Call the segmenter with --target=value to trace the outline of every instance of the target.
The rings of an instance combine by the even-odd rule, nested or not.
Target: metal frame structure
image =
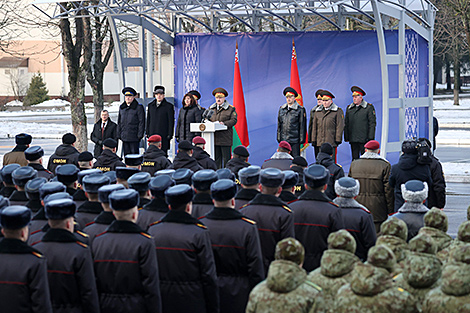
[[[150,44],[145,50],[144,37],[149,43],[153,35],[173,46],[175,34],[187,32],[216,32],[220,33],[240,30],[253,32],[334,30],[339,31],[348,30],[351,22],[364,29],[376,29],[380,56],[382,83],[382,154],[400,151],[400,144],[405,138],[405,112],[408,108],[427,107],[429,114],[429,138],[433,133],[432,125],[433,111],[432,95],[433,91],[433,32],[435,17],[437,10],[430,0],[314,0],[310,1],[290,0],[104,0],[78,0],[59,3],[52,0],[36,0],[33,5],[52,19],[73,18],[80,11],[80,17],[89,16],[106,16],[110,24],[114,42],[121,42],[116,21],[128,23],[137,27],[139,34],[139,57],[133,58],[124,57],[120,44],[115,44],[115,49],[121,86],[125,86],[125,68],[130,67],[140,67],[144,106],[149,102],[146,97],[151,75],[149,67]],[[429,77],[428,96],[409,98],[405,93],[406,76],[405,69],[405,29],[411,29],[427,41],[429,53],[428,73]],[[390,109],[399,109],[400,142],[389,142]],[[398,66],[399,72],[398,82],[399,90],[399,98],[389,98],[389,66]],[[398,54],[389,54],[386,49],[385,32],[389,29],[398,29]]]

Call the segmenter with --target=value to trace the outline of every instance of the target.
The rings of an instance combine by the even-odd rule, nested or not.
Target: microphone
[[[209,109],[207,109],[203,112],[202,117],[202,122],[206,121],[210,119],[214,113],[214,111]]]

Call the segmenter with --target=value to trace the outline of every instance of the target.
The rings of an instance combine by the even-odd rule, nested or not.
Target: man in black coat
[[[162,304],[164,313],[185,313],[189,311],[194,312],[203,312],[212,313],[219,312],[219,295],[214,257],[211,247],[210,234],[207,228],[191,215],[191,203],[194,193],[190,185],[182,184],[171,187],[165,192],[166,200],[169,205],[170,211],[159,221],[150,226],[148,231],[155,243],[157,254],[161,285]]]
[[[109,184],[110,180],[108,177],[102,174],[92,174],[84,177],[82,181],[83,189],[88,200],[79,206],[75,215],[75,219],[79,226],[83,229],[99,215],[103,210],[101,203],[99,202],[98,193],[98,189],[103,186]]]
[[[209,169],[204,169],[193,174],[192,179],[192,185],[196,193],[193,199],[192,204],[192,210],[191,215],[196,218],[206,215],[213,207],[213,203],[210,191],[211,184],[217,181],[218,177],[217,173],[213,170]]]
[[[322,254],[328,247],[327,241],[329,234],[336,231],[344,228],[343,220],[340,208],[335,204],[324,194],[330,176],[329,172],[324,166],[317,164],[313,164],[306,169],[304,173],[304,179],[306,191],[300,196],[298,200],[289,204],[294,214],[295,224],[295,238],[301,242],[305,248],[305,259],[303,267],[307,272],[309,272],[320,266],[320,262]]]
[[[37,171],[30,167],[25,166],[17,169],[12,173],[12,178],[14,183],[17,190],[14,191],[9,198],[10,205],[25,205],[28,201],[28,199],[25,190],[25,186],[28,181],[37,177]]]
[[[79,167],[78,161],[78,157],[80,153],[74,146],[74,144],[76,141],[76,135],[69,133],[65,133],[62,138],[62,144],[57,147],[54,153],[50,156],[47,168],[50,172],[55,173],[56,166],[67,164],[73,164]]]
[[[52,313],[49,288],[47,277],[47,267],[46,260],[42,254],[37,250],[27,245],[26,241],[28,237],[28,225],[31,219],[31,212],[28,208],[21,206],[9,206],[0,211],[0,221],[2,228],[2,234],[6,237],[0,241],[0,282],[0,303],[1,311],[5,313],[16,313],[37,312]]]
[[[148,138],[148,143],[149,145],[146,151],[143,155],[143,161],[141,167],[141,171],[150,173],[153,176],[157,171],[168,168],[171,164],[171,163],[166,156],[166,153],[162,149],[162,137],[159,135],[153,135]]]
[[[110,205],[116,218],[107,229],[106,232],[95,237],[92,247],[101,311],[103,313],[153,312],[158,313],[162,312],[161,308],[162,300],[160,293],[160,283],[155,246],[151,236],[144,231],[136,224],[138,213],[137,205],[139,200],[138,192],[131,189],[113,191],[109,196]]]
[[[215,162],[205,150],[205,145],[206,143],[205,139],[199,136],[197,136],[192,139],[193,145],[194,143],[193,153],[192,157],[196,159],[199,164],[200,165],[205,169],[211,169],[215,171],[217,170],[217,167]]]
[[[211,211],[204,217],[199,220],[209,228],[212,247],[216,264],[220,301],[220,311],[228,313],[244,312],[251,290],[265,278],[260,243],[256,222],[245,217],[238,211],[234,209],[235,201],[234,197],[237,191],[237,184],[231,180],[223,179],[211,184],[211,195],[214,200],[214,205]]]
[[[248,161],[249,153],[247,149],[247,148],[242,145],[238,146],[233,149],[232,159],[230,159],[227,163],[225,167],[231,171],[238,178],[238,174],[241,169],[250,166],[250,164],[246,161]]]
[[[194,147],[191,142],[184,140],[178,144],[178,149],[177,154],[169,168],[172,169],[186,168],[191,170],[195,172],[203,169],[203,167],[198,163],[196,159],[192,157]]]
[[[259,179],[261,168],[255,165],[251,165],[251,166],[244,168],[239,171],[239,179],[241,188],[237,193],[235,197],[235,209],[238,210],[240,209],[259,194]]]
[[[25,185],[25,189],[27,196],[29,200],[28,201],[25,205],[27,207],[34,213],[38,212],[43,206],[41,202],[40,197],[39,190],[41,186],[47,182],[46,178],[41,177],[37,177],[37,178],[31,180]]]
[[[292,164],[290,169],[295,172],[299,174],[299,179],[295,189],[295,196],[298,197],[305,191],[304,174],[304,170],[307,168],[308,164],[305,158],[301,156],[297,156],[292,160]]]
[[[94,153],[94,157],[96,158],[101,155],[103,148],[103,143],[106,138],[111,138],[117,141],[117,124],[112,121],[109,117],[109,113],[106,109],[101,112],[101,119],[94,124],[93,130],[91,134],[91,139],[95,144]]]
[[[43,167],[43,162],[44,150],[39,146],[32,146],[25,150],[24,154],[29,166],[36,170],[38,173],[38,177],[43,177],[49,180],[53,178],[54,174],[48,170]],[[77,160],[78,162],[78,157]]]
[[[126,100],[120,105],[117,126],[117,138],[123,142],[123,155],[132,154],[139,154],[139,146],[140,140],[144,137],[145,127],[145,110],[143,106],[137,102],[136,97],[137,93],[132,87],[127,87],[122,90]]]
[[[103,140],[103,150],[100,156],[98,157],[93,165],[93,168],[99,169],[104,172],[115,171],[116,167],[124,167],[126,166],[120,157],[116,155],[117,145],[118,145],[117,141],[111,138]]]
[[[285,141],[280,141],[277,151],[273,154],[271,158],[264,161],[261,167],[262,169],[269,168],[276,168],[282,170],[289,170],[292,164],[293,158],[291,154],[292,149],[289,143]]]
[[[334,158],[333,160],[334,149],[331,144],[327,143],[323,143],[320,148],[320,152],[318,154],[316,158],[316,163],[322,165],[328,169],[330,174],[330,178],[328,181],[328,186],[325,192],[326,196],[333,200],[336,196],[335,189],[335,182],[340,178],[345,176],[343,168],[339,164],[335,163]]]
[[[1,173],[1,175],[3,179],[4,188],[1,190],[1,194],[0,195],[6,198],[9,198],[14,191],[16,191],[15,185],[14,185],[12,177],[12,173],[17,169],[21,167],[19,164],[9,164],[2,168]]]
[[[90,251],[87,245],[77,240],[77,237],[73,234],[74,228],[74,216],[76,209],[75,203],[70,199],[62,199],[48,202],[45,207],[46,215],[50,227],[38,243],[32,245],[44,254],[47,259],[48,277],[50,289],[52,306],[55,312],[59,313],[76,312],[100,313],[95,277],[93,270],[93,262]]]
[[[442,209],[445,207],[446,201],[446,184],[441,164],[438,159],[433,153],[430,157],[432,162],[429,164],[433,183],[432,187],[429,191],[428,203],[427,204],[428,208],[436,207]],[[424,141],[431,150],[432,148],[431,142],[426,138],[419,138],[420,143]]]
[[[291,170],[287,170],[282,172],[285,174],[285,180],[283,185],[282,186],[282,190],[279,196],[280,199],[286,203],[289,204],[289,203],[298,199],[295,195],[295,187],[298,183],[299,177],[298,173],[295,172]]]
[[[174,115],[175,115],[174,105],[165,99],[165,90],[164,86],[155,86],[154,91],[155,100],[154,100],[148,104],[147,120],[146,131],[147,137],[158,134],[162,137],[162,146],[161,150],[167,155],[170,145],[170,141],[173,136],[175,119]]]

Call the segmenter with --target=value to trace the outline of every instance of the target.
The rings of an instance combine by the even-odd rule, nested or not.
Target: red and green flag
[[[245,105],[244,95],[239,65],[238,43],[236,44],[235,59],[234,74],[233,97],[233,104],[236,110],[237,114],[237,123],[234,127],[233,142],[232,149],[240,145],[247,147],[249,146],[249,139]]]

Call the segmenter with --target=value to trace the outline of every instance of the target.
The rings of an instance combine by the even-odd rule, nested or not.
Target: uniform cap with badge
[[[230,200],[235,197],[235,196],[237,192],[237,186],[235,182],[229,179],[220,179],[212,184],[210,187],[212,199],[216,201],[226,201]]]
[[[365,96],[366,94],[366,92],[364,90],[357,86],[352,86],[351,88],[352,96]]]
[[[168,205],[172,207],[171,209],[177,208],[185,205],[192,201],[194,194],[194,192],[190,185],[185,184],[181,184],[168,188],[165,192],[165,199]]]
[[[125,87],[124,89],[123,87],[122,93],[123,95],[128,96],[134,96],[134,98],[137,94],[136,90],[131,87]]]
[[[283,91],[283,95],[286,97],[290,96],[294,96],[296,98],[298,95],[297,91],[294,88],[290,87],[286,87]]]
[[[38,160],[42,157],[44,156],[44,150],[39,146],[32,146],[30,147],[24,151],[24,153],[26,160],[30,161],[34,161]]]
[[[323,90],[321,91],[322,99],[323,100],[325,101],[334,99],[335,97],[331,92],[326,90]]]
[[[139,193],[132,189],[124,189],[122,190],[118,190],[111,193],[108,197],[111,209],[117,211],[126,211],[132,209],[138,205],[139,199]]]
[[[314,164],[304,169],[304,183],[311,188],[316,188],[321,187],[327,184],[329,179],[330,174],[329,170],[322,165],[318,164]]]
[[[260,173],[260,183],[262,186],[269,187],[274,187],[272,188],[280,187],[284,184],[285,178],[285,174],[280,170],[276,168],[265,168],[267,169],[262,169]]]
[[[219,87],[219,88],[214,89],[212,93],[213,96],[217,98],[220,97],[226,97],[228,96],[228,92],[223,88]]]
[[[156,85],[154,88],[154,95],[157,94],[165,94],[165,87],[160,85]]]
[[[219,179],[217,174],[214,170],[210,169],[206,169],[198,171],[192,176],[192,184],[194,188],[198,191],[206,191],[210,190],[212,184],[218,180]]]
[[[37,171],[31,167],[29,166],[25,166],[19,168],[14,171],[13,170],[12,177],[13,182],[16,186],[23,187],[24,187],[28,181],[37,177]]]
[[[32,214],[30,209],[24,206],[8,206],[1,210],[0,211],[0,223],[3,228],[11,230],[21,229],[25,227],[29,224],[31,220]]]
[[[318,89],[315,93],[315,96],[317,100],[322,100],[322,96],[323,98],[322,94],[323,90],[322,89]]]
[[[200,100],[201,98],[201,94],[196,90],[192,90],[187,93],[190,94],[197,100]]]
[[[251,186],[259,184],[259,179],[261,170],[260,166],[252,165],[241,169],[238,174],[239,175],[240,183],[243,185],[247,186]]]
[[[78,174],[80,171],[76,165],[72,164],[63,164],[65,165],[60,165],[55,169],[57,180],[67,185],[77,181],[78,177]]]
[[[299,178],[299,174],[291,170],[286,170],[282,172],[285,174],[285,180],[283,185],[282,186],[283,189],[291,188],[297,185]]]

